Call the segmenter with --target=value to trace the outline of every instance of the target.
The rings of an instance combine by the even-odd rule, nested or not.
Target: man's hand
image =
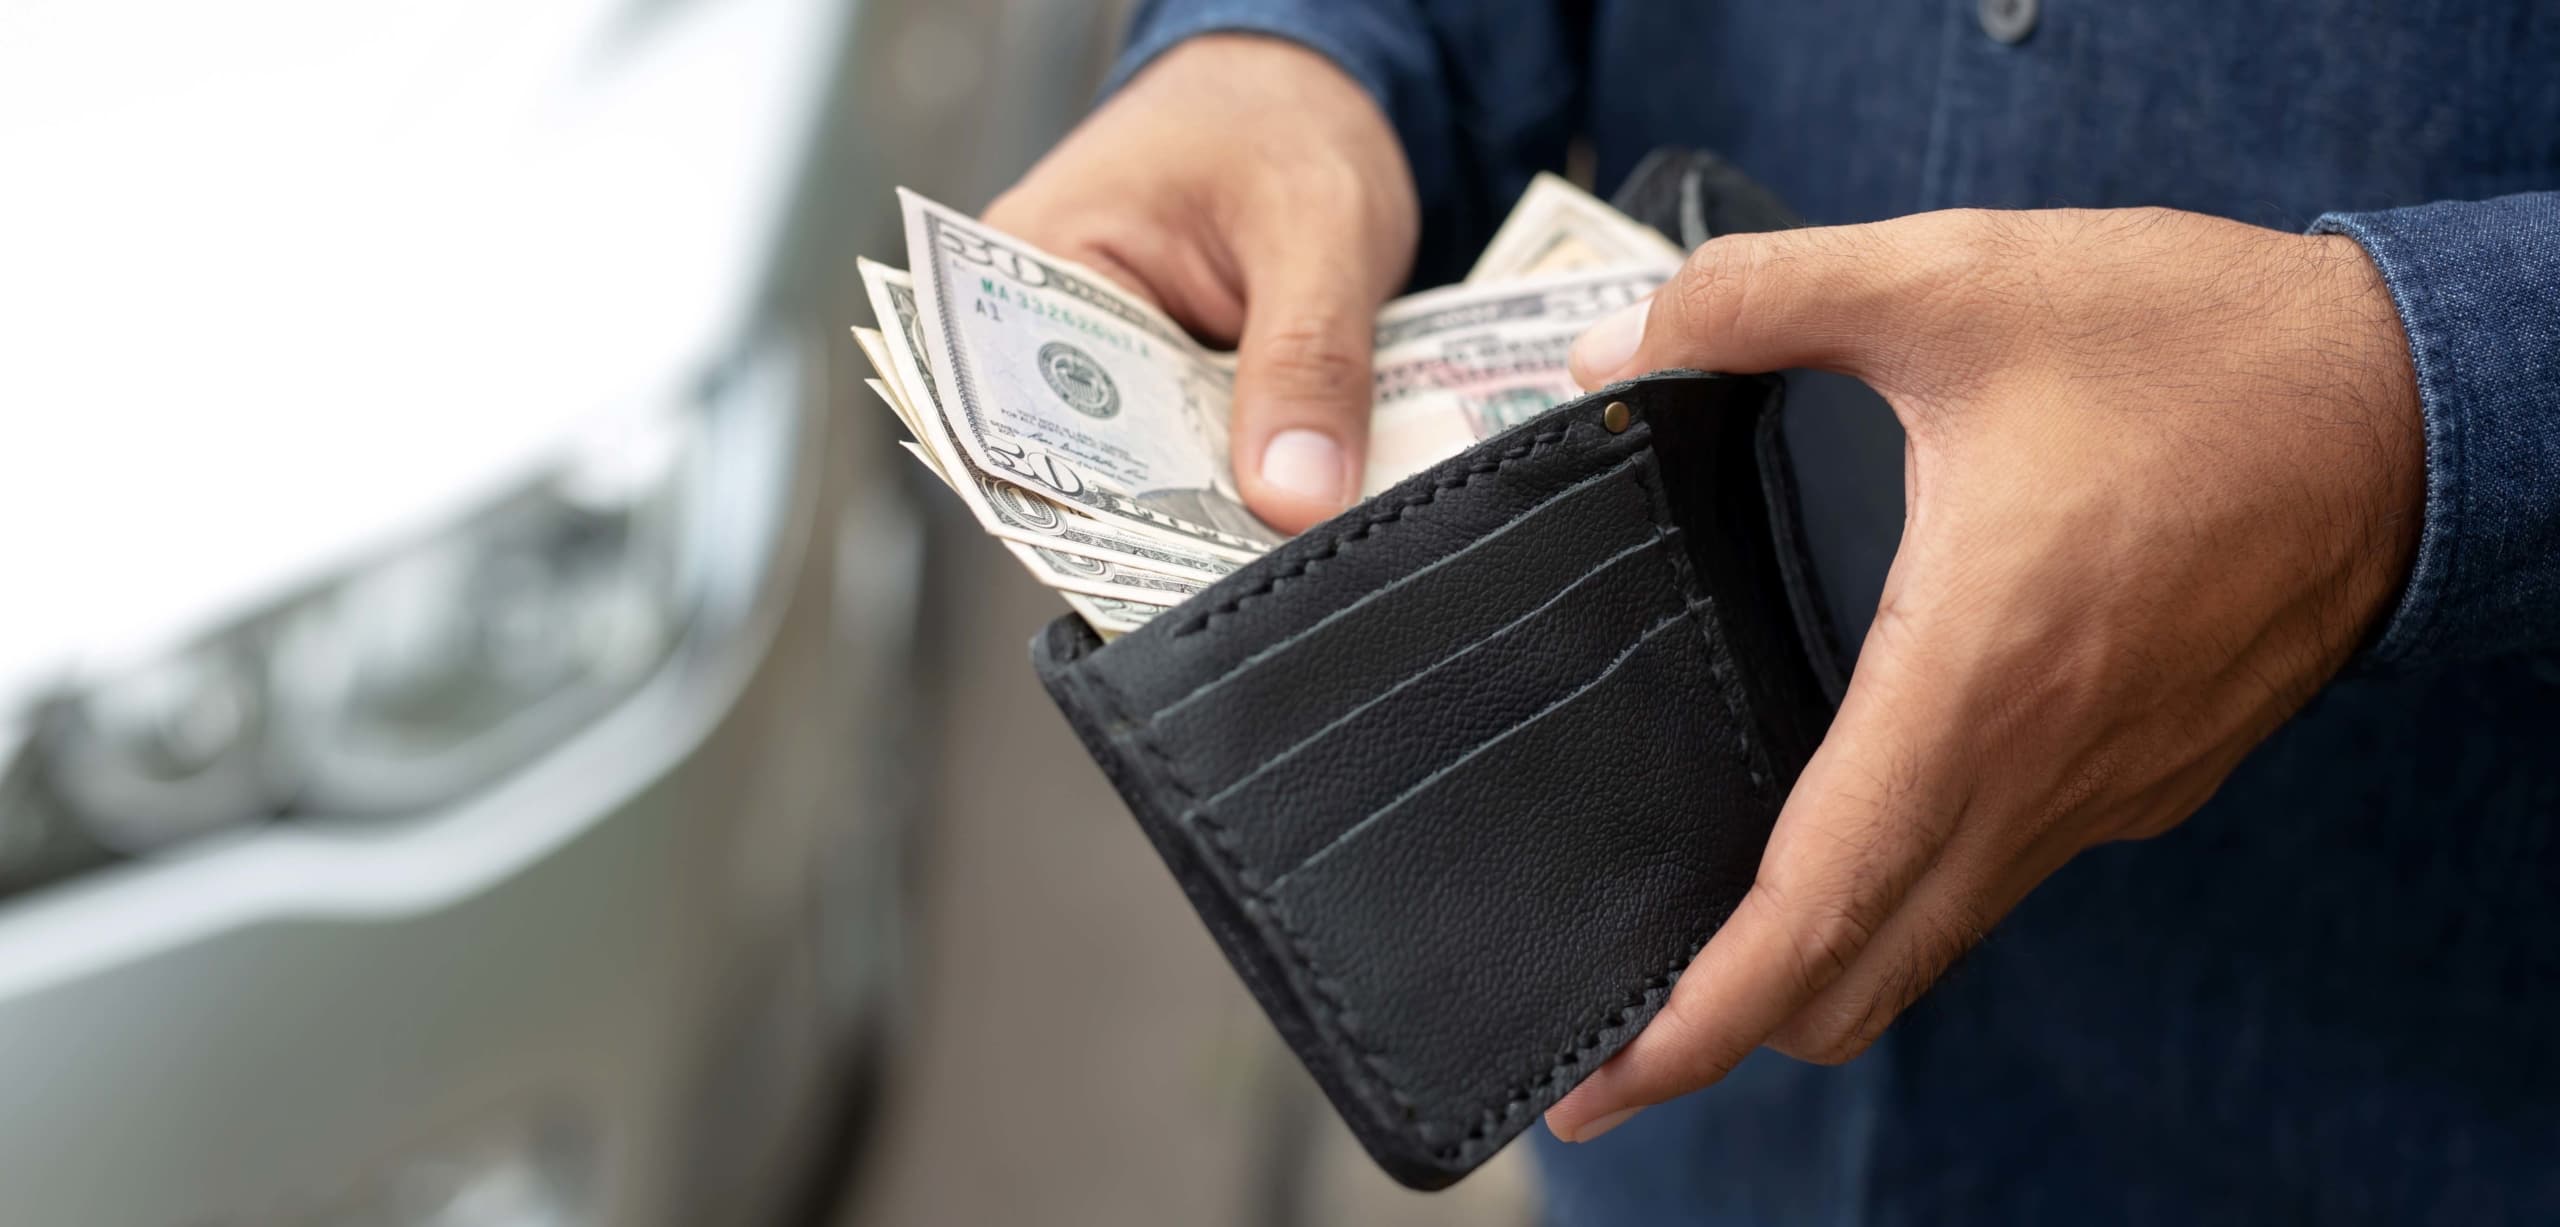
[[[1941,212],[1872,225],[1714,239],[1645,307],[1596,327],[1574,351],[1575,373],[1588,386],[1666,366],[1753,372],[1800,366],[1845,371],[1882,392],[1908,432],[1906,530],[1842,709],[1781,812],[1752,890],[1689,968],[1651,1026],[1547,1115],[1560,1138],[1587,1140],[1639,1108],[1715,1082],[1758,1046],[1825,1063],[1852,1058],[2035,885],[2087,846],[2163,833],[2202,805],[2244,755],[2339,670],[2389,608],[2409,572],[2423,510],[2424,434],[2407,345],[2383,282],[2351,239],[2295,236],[2179,212]]]
[[[1295,44],[1255,36],[1213,35],[1186,41],[1151,64],[986,211],[986,221],[1063,256],[1086,263],[1159,304],[1188,328],[1214,343],[1240,346],[1231,448],[1246,504],[1277,529],[1299,532],[1349,505],[1361,485],[1371,394],[1372,327],[1379,304],[1405,279],[1414,255],[1419,215],[1413,183],[1393,130],[1369,96],[1331,62]]]

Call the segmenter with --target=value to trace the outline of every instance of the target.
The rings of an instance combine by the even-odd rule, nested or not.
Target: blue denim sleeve
[[[2328,214],[2315,221],[2311,232],[2346,234],[2365,248],[2389,286],[2409,340],[2423,407],[2426,443],[2426,507],[2418,554],[2404,595],[2366,657],[2372,665],[2411,667],[2518,652],[2560,650],[2560,191],[2369,212]]]
[[[1420,199],[1423,233],[1413,272],[1415,285],[1435,284],[1462,274],[1532,170],[1560,165],[1579,98],[1581,50],[1588,31],[1574,7],[1531,0],[1145,0],[1132,20],[1128,42],[1103,92],[1107,95],[1162,53],[1191,36],[1215,32],[1252,32],[1291,40],[1328,57],[1362,85],[1388,115],[1406,155]]]

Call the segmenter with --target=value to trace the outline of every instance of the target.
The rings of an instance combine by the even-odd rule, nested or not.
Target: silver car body
[[[852,428],[833,298],[774,294],[774,272],[847,235],[806,224],[812,167],[834,139],[854,12],[833,0],[445,5],[427,26],[373,7],[258,0],[220,6],[101,3],[13,9],[0,26],[1,155],[44,185],[0,223],[0,335],[0,566],[0,764],[54,696],[80,695],[290,599],[435,544],[517,487],[656,421],[681,418],[692,558],[681,626],[641,678],[459,796],[363,817],[304,807],[288,820],[209,829],[0,901],[0,1225],[91,1227],[298,1223],[485,1225],[754,1223],[786,1210],[813,1173],[830,1178],[849,1061],[887,1021],[902,789],[895,777],[921,544],[881,432]],[[399,156],[368,158],[289,129],[307,120],[334,140],[380,131]],[[276,142],[224,137],[265,115],[290,130]]]

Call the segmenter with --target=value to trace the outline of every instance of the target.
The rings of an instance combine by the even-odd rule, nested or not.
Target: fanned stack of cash
[[[1161,311],[1098,275],[901,188],[911,273],[864,260],[861,267],[883,330],[854,329],[879,378],[870,382],[915,437],[906,448],[956,492],[987,531],[1107,639],[1140,626],[1283,540],[1244,507],[1232,476],[1227,431],[1235,360],[1196,341]],[[1577,394],[1565,364],[1571,342],[1596,319],[1651,292],[1678,267],[1680,249],[1558,178],[1543,175],[1531,185],[1464,282],[1388,302],[1377,319],[1370,449],[1364,496]]]

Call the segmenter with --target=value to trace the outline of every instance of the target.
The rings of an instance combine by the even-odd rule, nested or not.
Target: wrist
[[[2391,616],[2414,566],[2425,513],[2427,465],[2424,412],[2407,336],[2385,279],[2359,244],[2343,235],[2320,235],[2294,240],[2312,245],[2313,286],[2305,335],[2312,341],[2308,362],[2337,374],[2338,427],[2351,436],[2343,449],[2354,486],[2365,492],[2354,520],[2356,557],[2363,562],[2349,588],[2358,643],[2369,642]]]

